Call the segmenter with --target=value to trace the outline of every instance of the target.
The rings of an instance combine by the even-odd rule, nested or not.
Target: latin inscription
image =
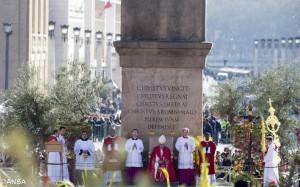
[[[127,114],[140,116],[140,120],[145,124],[147,124],[147,130],[176,130],[177,125],[184,123],[180,116],[189,116],[193,118],[193,116],[198,115],[196,109],[189,106],[189,102],[192,102],[190,98],[191,90],[190,86],[160,85],[137,85],[134,93],[136,93],[135,98],[135,104],[134,108],[130,108],[125,111]]]

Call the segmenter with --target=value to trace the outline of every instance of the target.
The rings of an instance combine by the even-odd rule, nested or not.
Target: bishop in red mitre
[[[150,161],[149,161],[147,173],[150,178],[156,181],[163,182],[167,180],[166,177],[162,171],[161,168],[166,168],[169,174],[169,178],[170,182],[172,182],[176,181],[176,178],[173,164],[172,162],[171,153],[170,149],[165,146],[166,139],[164,135],[163,135],[158,138],[159,145],[153,148],[151,155]]]
[[[201,175],[201,167],[208,167],[209,172],[208,173],[211,185],[215,183],[216,182],[215,171],[215,160],[216,144],[212,141],[210,139],[210,133],[206,132],[204,136],[205,136],[205,138],[204,140],[200,142],[201,147],[206,159],[205,162],[202,159],[200,150],[198,150],[199,158],[199,162],[200,166],[198,172],[199,176],[197,181],[200,181]]]

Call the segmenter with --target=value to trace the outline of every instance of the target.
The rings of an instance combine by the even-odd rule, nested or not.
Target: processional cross
[[[270,107],[268,111],[269,111],[270,115],[267,119],[266,122],[266,126],[268,131],[272,133],[274,137],[274,140],[277,146],[280,146],[280,143],[279,138],[277,134],[278,131],[280,127],[280,123],[278,119],[274,114],[275,113],[275,109],[272,106],[272,102],[273,102],[269,97],[269,101],[266,103],[269,103]]]

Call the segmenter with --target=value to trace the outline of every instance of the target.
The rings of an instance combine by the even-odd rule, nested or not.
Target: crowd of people
[[[111,129],[115,130],[117,135],[120,135],[121,133],[121,119],[120,114],[110,115],[106,115],[94,113],[92,117],[91,115],[88,119],[88,122],[92,125],[93,133],[93,141],[95,142],[97,141],[102,142],[104,138],[108,135]]]
[[[216,164],[219,166],[232,166],[233,164],[232,155],[231,151],[227,146],[222,153],[219,151],[216,152]]]
[[[218,119],[213,115],[207,116],[209,115],[205,115],[204,117],[203,124],[203,133],[207,133],[206,132],[210,133],[212,137],[214,142],[218,145],[219,142],[226,143],[230,143],[231,139],[232,129],[231,130],[230,125],[227,121],[219,119]]]
[[[99,100],[99,105],[100,105],[99,109],[94,109],[97,111],[102,114],[107,114],[111,115],[115,114],[120,110],[122,109],[122,102],[120,97],[117,97],[112,99],[110,98],[105,99],[101,98]]]
[[[100,99],[100,105],[99,110],[95,110],[95,112],[87,114],[86,116],[88,120],[86,121],[88,122],[92,125],[93,135],[93,141],[95,142],[97,141],[102,142],[104,138],[108,135],[109,135],[110,129],[112,129],[116,131],[116,135],[120,136],[121,124],[121,119],[120,112],[122,103],[119,97],[112,100],[109,98],[107,99]]]

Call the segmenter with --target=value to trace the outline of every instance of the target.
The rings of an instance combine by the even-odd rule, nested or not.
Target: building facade
[[[48,78],[47,71],[48,73],[48,59],[47,61],[48,45],[48,0],[1,0],[0,13],[0,23],[12,23],[12,33],[9,37],[8,58],[8,71],[7,73],[5,68],[6,56],[6,37],[4,32],[2,29],[0,36],[0,90],[5,91],[5,75],[8,73],[8,85],[18,76],[18,70],[22,63],[28,63],[38,68],[39,73],[39,77],[37,77],[38,83],[46,83]]]
[[[87,63],[92,72],[93,77],[98,74],[113,80],[118,86],[121,86],[121,72],[119,64],[119,58],[112,44],[118,34],[120,34],[121,12],[121,0],[108,1],[106,0],[53,0],[49,2],[49,21],[56,21],[54,34],[55,40],[55,67],[58,68],[63,65],[66,65],[68,61],[77,60]],[[67,41],[62,40],[62,34],[61,25],[68,25],[68,30]],[[100,31],[102,32],[102,39],[96,39],[96,32]],[[75,36],[74,28],[80,29],[79,36]],[[88,39],[85,30],[91,30],[91,35]],[[111,39],[108,39],[107,34],[112,33]],[[108,2],[111,4],[107,6]]]
[[[260,73],[264,72],[270,68],[275,66],[279,64],[287,63],[296,59],[300,57],[300,37],[287,37],[289,38],[282,37],[284,38],[276,39],[256,39],[254,42],[254,76],[256,76]]]

